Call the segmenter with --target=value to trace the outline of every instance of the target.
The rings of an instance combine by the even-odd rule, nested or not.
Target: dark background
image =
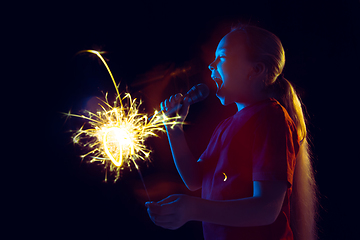
[[[137,171],[124,170],[118,183],[103,183],[104,176],[101,165],[81,163],[80,156],[85,151],[71,143],[72,131],[83,125],[81,119],[71,118],[67,120],[61,112],[81,113],[86,107],[87,101],[95,96],[102,97],[104,92],[109,92],[109,98],[115,96],[115,90],[105,68],[97,58],[90,54],[74,55],[80,50],[91,49],[108,51],[105,56],[117,82],[121,82],[120,91],[129,91],[132,95],[144,100],[142,111],[152,113],[164,99],[177,92],[185,92],[195,84],[203,82],[210,86],[211,94],[205,101],[192,106],[187,120],[186,135],[194,155],[199,156],[205,148],[213,130],[220,121],[235,112],[234,106],[222,107],[214,95],[215,87],[206,66],[212,61],[217,43],[229,30],[231,25],[240,21],[257,25],[273,32],[281,39],[286,53],[285,77],[295,84],[307,108],[316,176],[321,196],[320,202],[319,239],[353,239],[354,232],[351,227],[351,218],[356,208],[354,178],[351,170],[359,158],[355,155],[357,123],[355,114],[356,90],[359,80],[359,1],[223,1],[200,3],[180,1],[164,3],[146,2],[120,2],[115,3],[97,2],[72,3],[54,2],[45,4],[22,6],[19,14],[21,28],[11,29],[17,35],[15,44],[20,51],[14,57],[21,68],[15,71],[25,73],[27,77],[21,83],[29,97],[20,101],[25,107],[27,131],[26,138],[30,146],[23,161],[25,179],[11,190],[16,192],[16,200],[22,207],[20,211],[14,211],[9,221],[14,226],[21,226],[25,231],[13,233],[35,236],[46,239],[71,238],[167,239],[202,239],[201,223],[191,222],[176,231],[165,230],[154,225],[148,218],[144,204],[147,199]],[[182,193],[200,196],[199,192],[192,193],[186,190],[174,167],[165,133],[158,138],[153,138],[146,142],[153,150],[151,164],[140,166],[152,201],[157,201],[171,194]],[[12,171],[13,179],[17,179],[17,171]]]

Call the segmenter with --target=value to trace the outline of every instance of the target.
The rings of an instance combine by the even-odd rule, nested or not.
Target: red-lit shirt
[[[203,166],[202,198],[213,200],[226,200],[253,197],[253,181],[265,181],[278,180],[287,181],[288,187],[284,202],[280,213],[275,222],[267,226],[251,227],[232,227],[203,222],[203,231],[205,240],[229,240],[233,239],[250,240],[292,240],[293,236],[290,226],[290,197],[292,189],[293,176],[297,154],[299,149],[299,141],[295,125],[285,109],[275,99],[267,99],[244,108],[231,117],[221,122],[214,132],[207,148],[201,156],[199,161]]]

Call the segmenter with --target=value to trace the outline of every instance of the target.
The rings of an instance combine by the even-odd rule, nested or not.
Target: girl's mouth
[[[212,79],[215,81],[217,87],[217,91],[218,93],[221,88],[223,84],[223,83],[222,79],[216,77]]]

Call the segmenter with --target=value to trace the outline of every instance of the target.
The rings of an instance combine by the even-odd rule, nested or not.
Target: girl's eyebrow
[[[216,56],[217,56],[221,53],[223,53],[227,50],[224,48],[220,48],[220,49],[216,51]]]

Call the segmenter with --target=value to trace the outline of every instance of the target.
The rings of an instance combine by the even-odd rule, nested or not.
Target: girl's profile
[[[208,66],[217,87],[216,95],[223,105],[236,104],[238,111],[232,116],[221,122],[215,130],[206,149],[198,160],[190,152],[181,125],[167,129],[168,138],[176,167],[185,185],[192,191],[201,189],[201,198],[180,194],[172,195],[158,202],[147,202],[146,206],[151,219],[156,225],[169,229],[177,229],[187,222],[193,220],[203,222],[204,240],[214,239],[289,240],[293,239],[306,240],[316,239],[315,219],[316,211],[316,186],[309,154],[307,129],[302,103],[293,86],[284,76],[285,54],[284,49],[278,37],[265,29],[248,25],[238,25],[221,39],[215,52],[215,60]],[[161,107],[168,110],[183,105],[178,113],[184,121],[189,111],[189,101],[179,93],[162,102]]]

